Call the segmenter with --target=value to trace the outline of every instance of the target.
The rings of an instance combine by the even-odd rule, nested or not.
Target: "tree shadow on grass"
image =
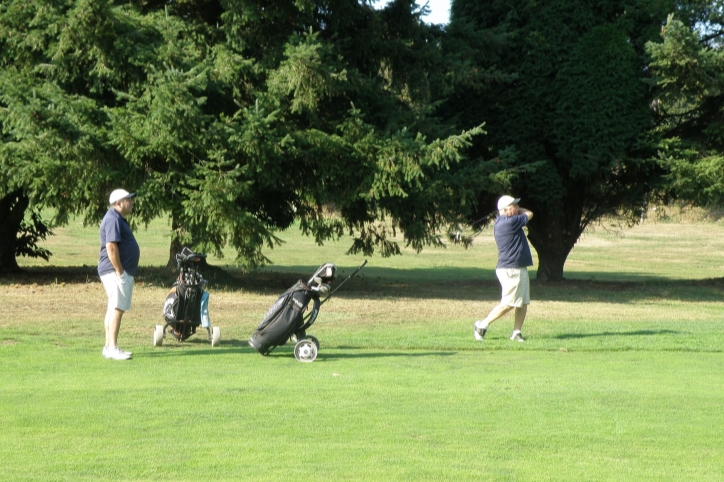
[[[426,357],[431,357],[454,356],[458,352],[450,351],[411,351],[371,352],[367,351],[361,352],[356,352],[359,348],[351,348],[339,347],[334,350],[349,350],[342,353],[332,353],[332,354],[321,352],[318,355],[317,360],[351,359],[362,358],[376,358],[399,357],[409,358]]]
[[[610,331],[598,333],[586,333],[564,334],[554,336],[553,338],[562,340],[575,339],[581,339],[597,337],[629,336],[655,336],[664,335],[679,334],[682,332],[674,330],[663,329],[659,330],[640,330],[624,332],[610,332]]]
[[[401,298],[496,302],[500,295],[500,286],[493,270],[470,267],[444,267],[404,269],[368,266],[341,288],[334,296],[349,299],[380,300],[395,300]],[[594,302],[627,303],[643,299],[662,299],[675,298],[682,301],[720,301],[724,290],[724,278],[692,280],[674,280],[649,274],[574,272],[568,271],[563,282],[543,283],[531,279],[532,301]],[[277,297],[300,279],[306,280],[318,266],[295,266],[274,266],[260,271],[244,272],[231,268],[224,270],[216,268],[209,284],[212,291],[239,291],[272,297]],[[100,283],[95,267],[31,267],[18,274],[0,274],[0,285],[20,285],[72,283]],[[139,286],[171,286],[176,278],[162,267],[140,267],[136,281]],[[355,270],[358,266],[339,266],[337,285]]]

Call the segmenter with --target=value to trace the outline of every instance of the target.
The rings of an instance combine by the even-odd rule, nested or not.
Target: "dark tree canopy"
[[[605,0],[598,2],[555,0],[544,2],[528,0],[453,0],[446,52],[457,55],[456,90],[440,112],[455,113],[454,119],[463,127],[486,123],[487,136],[475,138],[470,158],[501,158],[501,165],[523,169],[508,188],[536,215],[529,226],[529,238],[539,256],[538,278],[542,280],[562,280],[565,260],[584,229],[602,216],[623,214],[637,219],[660,175],[649,134],[653,126],[652,97],[644,82],[648,75],[644,44],[656,36],[668,13],[676,6],[671,2]],[[495,191],[480,194],[481,214],[494,205]]]
[[[608,215],[637,220],[654,194],[670,194],[704,203],[722,201],[721,5],[715,1],[584,0],[452,0],[451,22],[446,28],[424,24],[414,0],[395,0],[379,11],[366,0],[47,0],[41,1],[7,0],[0,9],[0,269],[17,269],[16,255],[49,256],[38,245],[52,224],[62,224],[74,215],[96,224],[107,208],[107,195],[117,186],[139,192],[133,223],[146,223],[161,216],[171,219],[170,259],[182,244],[219,254],[226,245],[235,248],[240,263],[255,267],[267,261],[263,251],[280,243],[276,232],[296,224],[319,242],[347,233],[354,237],[350,252],[396,254],[400,248],[389,236],[399,230],[414,249],[441,243],[440,235],[450,223],[487,214],[503,191],[517,195],[535,214],[528,235],[539,256],[538,279],[561,280],[566,258],[586,226]],[[46,222],[38,214],[51,207],[56,218]]]

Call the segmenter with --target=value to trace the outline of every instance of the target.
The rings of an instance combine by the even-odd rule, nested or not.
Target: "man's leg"
[[[503,316],[505,314],[513,309],[513,307],[504,304],[500,304],[495,307],[491,311],[485,319],[474,322],[474,331],[473,335],[476,340],[482,340],[486,334],[489,324]]]
[[[105,326],[106,340],[103,352],[103,357],[118,360],[127,360],[131,358],[132,354],[131,352],[124,352],[117,347],[117,342],[121,321],[124,311],[114,308],[110,308],[107,312]]]
[[[515,323],[513,332],[511,336],[511,340],[522,342],[524,341],[521,331],[527,312],[528,305],[530,302],[530,283],[527,268],[521,268],[519,282],[517,290],[517,293],[521,299],[522,303],[520,307],[516,307],[515,312]]]
[[[520,332],[522,328],[527,313],[527,309],[528,305],[524,304],[519,308],[515,308],[515,314],[514,312],[515,317],[514,330]]]
[[[105,346],[108,348],[113,348],[117,347],[117,341],[121,323],[121,320],[124,312],[114,308],[110,308],[107,312],[105,321],[106,337],[106,342]]]
[[[105,334],[105,345],[102,353],[104,357],[116,360],[127,360],[133,355],[129,352],[123,352],[117,347],[118,336],[120,329],[121,321],[124,311],[124,307],[130,306],[130,299],[123,299],[119,300],[119,294],[118,283],[115,273],[100,276],[108,296],[108,302],[107,309],[104,320]]]
[[[480,325],[482,326],[486,326],[500,318],[507,313],[513,309],[513,307],[504,304],[500,304],[495,307],[491,311],[485,319],[481,320]],[[517,314],[517,308],[516,310],[516,316]]]

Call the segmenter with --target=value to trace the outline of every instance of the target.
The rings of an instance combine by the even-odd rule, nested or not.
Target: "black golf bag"
[[[336,277],[336,267],[330,263],[326,263],[318,269],[312,277],[306,283],[300,280],[278,298],[248,341],[249,345],[266,357],[277,346],[285,345],[290,338],[295,344],[294,354],[298,361],[311,362],[316,358],[319,347],[319,341],[313,336],[307,335],[306,330],[315,322],[322,302],[319,297],[330,295],[330,285]],[[305,315],[311,301],[313,309]]]
[[[212,346],[218,345],[220,338],[220,331],[218,327],[211,327],[208,311],[208,305],[209,295],[205,288],[208,283],[199,272],[199,264],[207,255],[192,252],[189,248],[184,247],[181,253],[177,254],[176,258],[179,275],[164,303],[163,314],[166,325],[156,325],[154,333],[154,346],[160,346],[163,342],[167,328],[177,341],[183,341],[195,334],[198,327],[202,326],[207,329],[209,339]]]

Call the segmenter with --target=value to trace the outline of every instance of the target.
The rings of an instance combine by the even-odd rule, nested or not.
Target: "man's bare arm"
[[[106,247],[109,259],[115,270],[120,277],[124,272],[121,262],[120,254],[117,243],[113,242],[106,243]]]
[[[519,214],[523,214],[527,216],[528,220],[532,219],[533,216],[533,212],[524,208],[519,208],[521,207],[518,208]]]

